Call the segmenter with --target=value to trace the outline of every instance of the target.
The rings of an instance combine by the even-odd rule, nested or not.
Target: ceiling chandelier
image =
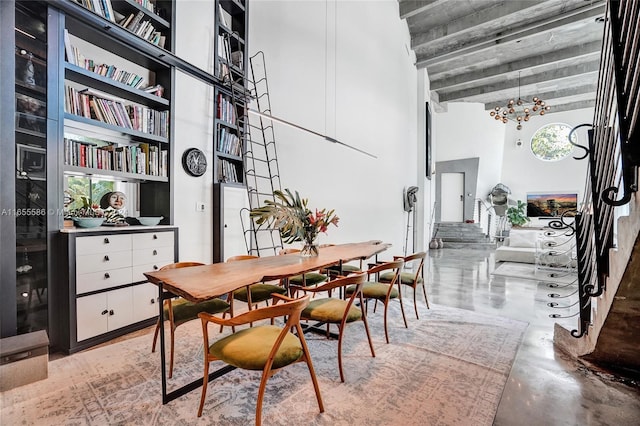
[[[544,103],[546,102],[536,96],[534,96],[531,103],[520,98],[520,74],[519,72],[518,83],[518,100],[510,99],[505,107],[496,106],[490,113],[490,116],[494,117],[495,120],[501,121],[506,124],[509,120],[517,123],[517,129],[521,131],[523,122],[527,122],[532,116],[539,115],[543,115],[552,108]]]

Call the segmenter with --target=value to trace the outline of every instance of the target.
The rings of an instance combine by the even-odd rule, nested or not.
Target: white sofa
[[[496,249],[495,256],[495,262],[514,262],[535,264],[540,267],[547,266],[551,267],[576,266],[576,250],[575,237],[568,235],[562,230],[553,230],[549,228],[541,229],[528,229],[511,229],[509,237],[506,237],[502,245]]]
[[[505,238],[501,246],[496,249],[495,254],[495,262],[502,262],[506,261],[511,262],[527,263],[536,264],[536,248],[539,237],[543,231],[539,230],[521,230],[511,229],[508,237]]]

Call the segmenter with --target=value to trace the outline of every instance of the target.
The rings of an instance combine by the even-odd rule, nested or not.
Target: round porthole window
[[[572,127],[563,123],[552,123],[544,126],[536,131],[531,140],[531,149],[534,155],[541,160],[546,161],[559,161],[569,156],[573,150],[574,146],[569,141],[568,137]],[[577,144],[577,138],[575,134],[572,137],[572,142]]]

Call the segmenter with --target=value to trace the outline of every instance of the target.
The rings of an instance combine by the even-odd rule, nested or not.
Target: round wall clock
[[[184,153],[182,159],[183,166],[186,172],[192,176],[202,176],[206,172],[207,166],[207,162],[205,154],[200,150],[196,148],[188,148]]]

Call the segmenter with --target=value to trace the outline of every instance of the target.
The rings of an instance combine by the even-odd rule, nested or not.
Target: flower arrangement
[[[250,215],[256,219],[256,225],[271,223],[274,228],[278,228],[285,244],[300,241],[304,241],[306,246],[315,246],[315,240],[320,232],[326,233],[330,225],[337,226],[339,219],[334,210],[321,209],[313,211],[308,208],[308,199],[301,198],[296,190],[295,195],[288,188],[283,191],[277,190],[273,193],[275,200],[266,200],[264,206],[252,209]]]

